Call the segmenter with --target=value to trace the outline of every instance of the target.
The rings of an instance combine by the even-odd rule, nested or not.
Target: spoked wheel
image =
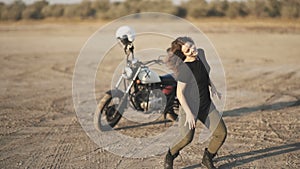
[[[117,108],[123,95],[124,94],[120,91],[116,91],[118,92],[107,92],[104,96],[100,101],[98,105],[98,108],[94,116],[94,124],[97,130],[101,131],[108,130],[112,128],[118,123],[122,116],[123,110],[123,108],[120,108],[120,110],[117,110]]]

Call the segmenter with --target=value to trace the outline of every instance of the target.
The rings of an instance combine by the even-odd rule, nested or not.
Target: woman
[[[224,122],[222,118],[212,102],[210,96],[209,85],[213,94],[217,94],[218,98],[221,99],[221,94],[216,89],[209,77],[210,68],[205,59],[203,50],[197,49],[192,39],[187,37],[180,37],[173,41],[169,53],[169,57],[167,61],[168,65],[173,69],[178,81],[177,84],[177,96],[181,105],[179,111],[179,123],[182,139],[169,149],[168,153],[166,154],[164,167],[167,169],[173,169],[173,160],[178,156],[181,149],[182,149],[192,141],[195,132],[196,120],[198,119],[212,132],[212,138],[208,146],[205,150],[202,161],[202,164],[211,169],[215,168],[212,161],[220,147],[223,145],[227,135],[227,130]]]

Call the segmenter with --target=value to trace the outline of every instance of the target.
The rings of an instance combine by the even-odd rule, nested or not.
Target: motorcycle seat
[[[175,79],[172,74],[165,74],[167,75],[160,76],[161,82],[165,85],[170,85],[175,86],[177,83]]]

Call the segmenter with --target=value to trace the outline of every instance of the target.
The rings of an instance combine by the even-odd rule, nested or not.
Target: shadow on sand
[[[155,121],[146,123],[142,123],[134,125],[128,126],[124,126],[116,128],[114,128],[114,130],[118,130],[131,129],[141,127],[152,125],[164,124],[166,125],[168,123],[173,122],[170,120],[158,120],[160,121]]]
[[[282,154],[290,153],[291,152],[300,150],[300,142],[297,143],[289,144],[262,149],[241,153],[234,154],[221,157],[215,159],[216,162],[223,161],[232,161],[230,162],[219,166],[219,168],[223,168],[225,169],[235,167],[249,163],[254,161],[257,160]],[[272,110],[278,110],[287,108],[292,107],[300,106],[300,100],[296,100],[298,101],[281,102],[265,105],[267,104],[259,105],[260,106],[247,107],[239,108],[223,112],[223,117],[227,117],[238,116],[245,114],[250,113],[257,111]],[[166,120],[161,120],[163,121],[158,121],[147,123],[139,124],[135,125],[116,128],[116,130],[126,129],[130,129],[144,126],[161,124],[164,123],[169,123],[172,121]],[[199,168],[201,164],[197,164],[183,168],[184,169],[192,169]]]
[[[231,116],[229,117],[235,116],[239,116],[243,114],[251,113],[256,111],[273,110],[277,110],[284,109],[289,107],[293,107],[300,106],[300,100],[298,100],[296,101],[279,102],[277,103],[265,105],[267,104],[265,104],[257,106],[249,107],[244,107],[231,110],[223,112],[223,117],[224,117]]]
[[[290,144],[285,145],[277,146],[263,149],[255,150],[247,152],[235,154],[233,155],[229,155],[221,157],[215,159],[216,162],[223,161],[228,161],[230,160],[231,162],[224,164],[218,167],[218,168],[223,169],[221,168],[226,169],[239,166],[248,163],[252,162],[256,160],[270,157],[283,154],[289,153],[291,152],[300,150],[300,142],[296,143]],[[199,163],[198,165],[194,165],[183,168],[184,169],[194,169],[200,167]]]
[[[277,110],[284,109],[289,107],[293,107],[300,106],[300,100],[298,100],[296,101],[280,102],[272,104],[268,104],[268,105],[265,104],[257,106],[249,107],[244,107],[226,111],[224,111],[222,116],[224,117],[228,117],[239,116],[244,114],[251,113],[256,111],[273,110]],[[156,125],[164,123],[169,123],[172,121],[168,120],[159,120],[161,121],[157,121],[146,123],[142,123],[129,126],[127,126],[116,128],[114,129],[117,130],[130,129],[147,126],[152,125]]]

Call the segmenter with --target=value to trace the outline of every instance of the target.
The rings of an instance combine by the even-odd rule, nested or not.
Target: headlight
[[[126,79],[128,79],[132,78],[132,76],[133,72],[131,68],[126,66],[124,69],[123,77]]]

